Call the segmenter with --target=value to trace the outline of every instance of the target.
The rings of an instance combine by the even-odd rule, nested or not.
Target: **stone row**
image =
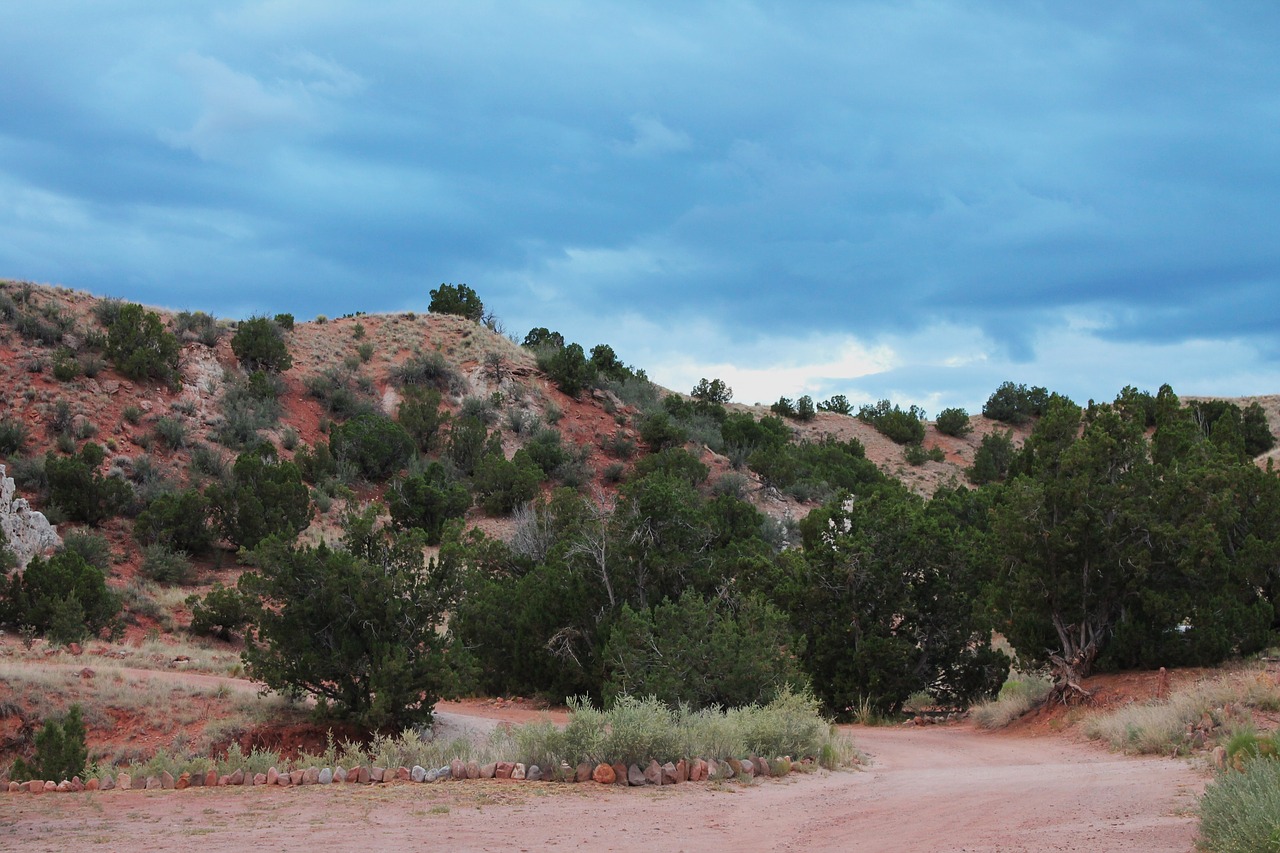
[[[582,763],[573,768],[563,763],[552,773],[537,766],[505,761],[482,764],[455,759],[448,765],[429,769],[421,766],[389,768],[359,766],[280,771],[273,767],[265,773],[252,773],[239,769],[230,774],[184,772],[176,778],[169,773],[135,779],[127,772],[82,781],[78,776],[59,782],[40,780],[7,783],[8,793],[41,793],[107,790],[181,790],[193,787],[240,786],[282,786],[408,782],[423,783],[473,779],[502,779],[536,781],[594,782],[607,785],[633,786],[660,785],[740,778],[786,776],[796,764],[788,757],[770,760],[755,756],[745,759],[687,759],[661,764],[653,759],[643,768],[636,764]],[[805,758],[800,764],[809,766],[813,760]]]

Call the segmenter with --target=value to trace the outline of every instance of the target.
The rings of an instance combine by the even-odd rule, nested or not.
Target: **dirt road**
[[[1195,829],[1192,809],[1204,780],[1183,762],[1128,758],[1054,737],[1021,737],[980,733],[966,727],[854,729],[854,737],[875,762],[867,770],[763,781],[753,785],[687,785],[650,789],[494,781],[429,785],[195,790],[0,797],[0,849],[63,850],[88,845],[113,849],[164,849],[197,844],[203,850],[255,849],[300,843],[397,849],[522,850],[583,845],[595,850],[904,851],[1191,851]],[[449,707],[450,723],[467,725],[466,706]],[[472,720],[479,729],[493,720]]]

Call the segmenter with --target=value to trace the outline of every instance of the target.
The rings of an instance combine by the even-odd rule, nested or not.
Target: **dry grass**
[[[1005,727],[1042,703],[1052,687],[1051,680],[1040,675],[1012,672],[996,699],[972,706],[971,715],[976,725],[981,728],[991,730]]]
[[[1084,731],[1087,736],[1104,741],[1115,749],[1144,754],[1164,754],[1183,753],[1189,750],[1188,728],[1207,716],[1228,734],[1252,723],[1249,711],[1280,711],[1280,689],[1271,675],[1259,667],[1250,668],[1218,674],[1173,692],[1168,699],[1131,704],[1111,711],[1091,716],[1085,721]]]

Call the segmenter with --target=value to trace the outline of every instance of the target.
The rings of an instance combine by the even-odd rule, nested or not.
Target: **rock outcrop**
[[[53,550],[62,544],[55,527],[49,523],[43,514],[30,508],[29,503],[24,499],[16,496],[16,487],[13,479],[5,475],[6,467],[0,464],[0,530],[4,535],[8,548],[17,558],[19,567],[24,569],[33,557]]]

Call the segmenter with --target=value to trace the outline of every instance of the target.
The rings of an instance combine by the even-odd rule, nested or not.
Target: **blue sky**
[[[0,276],[64,285],[153,304],[241,317],[257,312],[315,315],[424,309],[440,282],[471,284],[512,334],[547,325],[588,348],[602,341],[664,385],[686,391],[702,376],[726,378],[742,403],[842,393],[855,400],[976,409],[1002,380],[1044,385],[1083,400],[1112,398],[1123,385],[1229,395],[1280,393],[1280,5],[1269,2],[740,2],[696,3],[536,2],[83,2],[46,0],[9,7],[0,31]]]

